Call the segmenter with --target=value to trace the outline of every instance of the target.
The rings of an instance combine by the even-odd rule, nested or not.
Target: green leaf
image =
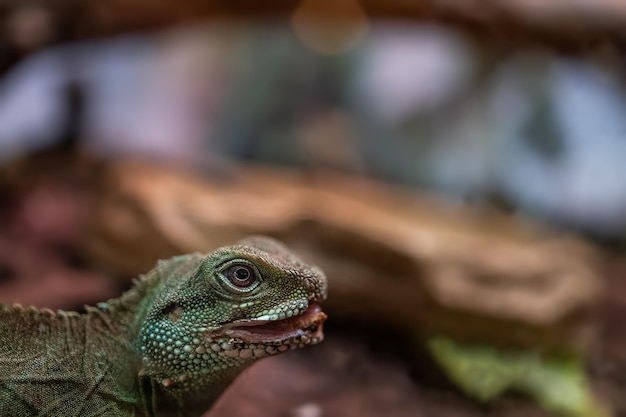
[[[591,390],[582,358],[571,356],[562,356],[548,357],[531,350],[498,349],[490,345],[462,344],[440,336],[429,340],[427,345],[431,353],[452,381],[469,396],[484,403],[488,402],[508,391],[515,391],[527,395],[544,409],[557,415],[567,417],[607,417],[611,414],[596,401]]]

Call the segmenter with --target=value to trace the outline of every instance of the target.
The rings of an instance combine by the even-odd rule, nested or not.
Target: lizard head
[[[231,246],[221,248],[207,255],[194,255],[176,258],[179,265],[162,282],[158,292],[148,309],[147,316],[140,330],[139,341],[143,359],[144,373],[161,382],[163,386],[178,397],[197,388],[214,388],[228,383],[247,365],[257,359],[318,342],[323,339],[322,324],[326,318],[318,304],[326,298],[327,285],[325,276],[321,270],[305,263],[279,242],[266,237],[252,237]]]

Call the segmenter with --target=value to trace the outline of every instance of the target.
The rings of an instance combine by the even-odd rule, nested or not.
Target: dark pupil
[[[256,282],[256,276],[253,269],[247,266],[243,265],[234,265],[229,267],[225,272],[224,270],[224,276],[229,280],[231,284],[235,285],[236,287],[243,288],[249,287]]]
[[[250,276],[250,273],[246,268],[240,267],[235,270],[235,278],[239,280],[243,281],[247,280]]]

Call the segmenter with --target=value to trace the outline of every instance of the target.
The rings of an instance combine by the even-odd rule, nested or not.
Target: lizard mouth
[[[218,335],[241,339],[246,342],[253,343],[263,343],[284,342],[285,340],[296,339],[313,342],[321,341],[323,337],[323,322],[327,319],[327,315],[323,312],[318,304],[311,304],[303,314],[280,320],[255,320],[244,322],[238,322],[221,329]]]

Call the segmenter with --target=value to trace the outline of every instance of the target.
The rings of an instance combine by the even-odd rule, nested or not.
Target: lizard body
[[[326,298],[326,279],[321,271],[302,262],[281,244],[268,238],[253,237],[232,246],[221,248],[207,255],[197,254],[179,256],[159,263],[156,268],[136,281],[133,288],[117,299],[88,308],[84,314],[0,306],[0,416],[64,416],[201,416],[243,369],[257,359],[320,341],[323,337],[321,326],[326,317],[316,304]]]

